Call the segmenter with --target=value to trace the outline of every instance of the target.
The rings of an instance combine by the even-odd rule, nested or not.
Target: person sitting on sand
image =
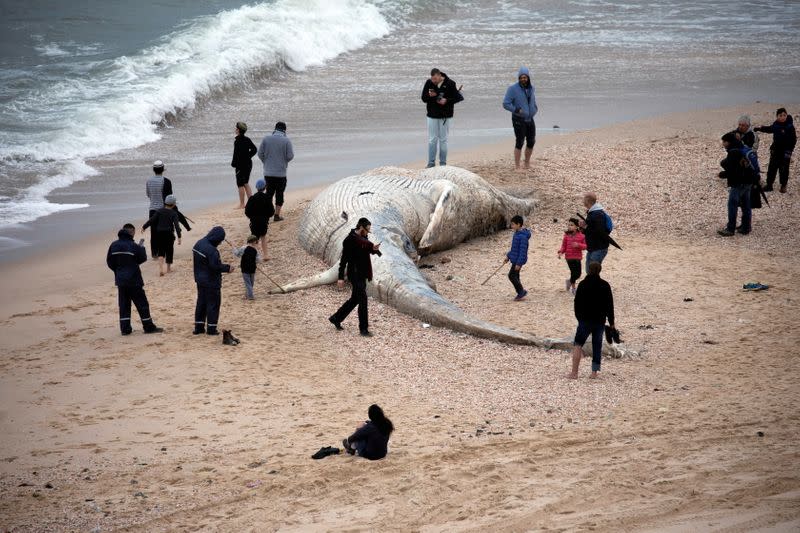
[[[392,422],[386,417],[382,409],[378,405],[374,404],[368,408],[368,416],[369,420],[360,425],[353,434],[342,441],[344,449],[351,455],[357,455],[372,460],[382,459],[387,455],[389,438],[394,429]]]
[[[193,255],[194,277],[197,287],[197,299],[195,313],[195,325],[193,334],[197,335],[204,333],[215,336],[219,334],[217,327],[221,303],[221,272],[232,273],[235,269],[230,265],[222,263],[217,247],[225,238],[225,230],[220,226],[214,226],[207,235],[196,243],[193,248]]]
[[[145,333],[159,333],[164,330],[156,326],[150,315],[149,304],[143,286],[144,284],[139,266],[147,260],[145,247],[134,242],[135,228],[132,224],[126,223],[118,233],[118,239],[111,244],[108,250],[106,259],[107,265],[115,273],[115,284],[118,289],[118,298],[120,321],[120,327],[122,335],[128,335],[132,333],[131,320],[131,302],[135,305],[143,326]]]
[[[586,248],[586,244],[584,236],[579,227],[579,221],[575,218],[570,218],[567,225],[567,229],[563,237],[561,246],[557,254],[559,259],[564,255],[570,271],[570,278],[565,281],[565,289],[575,295],[576,291],[576,282],[581,276],[581,264],[583,256],[583,252]]]
[[[572,371],[566,376],[571,379],[577,379],[579,366],[583,355],[583,347],[590,334],[592,337],[592,367],[591,378],[597,378],[601,369],[602,347],[605,323],[607,318],[610,327],[614,329],[614,307],[612,290],[609,283],[599,277],[603,266],[598,262],[590,262],[586,279],[579,283],[574,300],[574,311],[578,324],[573,344]]]
[[[270,197],[265,193],[266,183],[265,179],[259,179],[256,183],[257,192],[248,199],[245,209],[245,215],[250,219],[250,228],[251,234],[259,238],[263,260],[267,260],[267,249],[266,236],[268,231],[269,219],[274,215],[275,211]]]
[[[173,262],[174,246],[175,237],[173,230],[177,233],[177,244],[181,245],[181,231],[177,212],[175,211],[176,199],[174,195],[170,195],[165,200],[165,205],[155,211],[151,218],[141,227],[143,232],[152,226],[151,234],[152,232],[151,240],[155,243],[154,248],[154,252],[159,260],[159,275],[163,276],[167,273],[171,272],[171,266]],[[166,272],[164,268],[166,262]]]
[[[515,301],[520,301],[524,299],[528,293],[523,287],[520,280],[520,274],[522,266],[526,264],[527,260],[528,249],[531,232],[528,228],[523,227],[524,222],[523,217],[519,215],[514,215],[511,220],[511,227],[514,231],[511,248],[504,258],[504,264],[510,262],[511,266],[508,277],[516,291]]]

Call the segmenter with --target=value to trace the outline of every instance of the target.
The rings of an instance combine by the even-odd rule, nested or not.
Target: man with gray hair
[[[742,143],[757,152],[759,143],[759,139],[752,127],[751,123],[751,119],[749,115],[746,114],[739,116],[736,129],[732,130],[731,133],[735,134]]]

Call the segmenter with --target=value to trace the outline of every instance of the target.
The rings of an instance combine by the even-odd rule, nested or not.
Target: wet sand
[[[508,346],[424,325],[371,300],[372,340],[358,337],[353,315],[337,333],[325,319],[348,295],[330,286],[283,296],[268,295],[269,281],[257,273],[255,302],[242,301],[244,290],[239,273],[224,277],[221,324],[242,339],[240,347],[221,346],[221,338],[191,336],[194,301],[190,245],[214,224],[224,224],[233,242],[243,242],[248,227],[231,203],[198,214],[196,227],[176,253],[175,273],[158,279],[153,261],[143,265],[153,315],[166,334],[146,337],[134,316],[135,334],[119,337],[113,276],[102,261],[112,236],[2,267],[0,414],[0,529],[27,531],[112,529],[253,531],[410,530],[420,531],[637,530],[793,531],[800,527],[800,473],[797,468],[798,391],[792,370],[800,360],[794,316],[798,301],[796,160],[787,194],[770,193],[771,207],[755,211],[753,234],[724,239],[715,234],[725,221],[726,187],[715,175],[723,153],[717,141],[743,111],[753,114],[756,123],[768,122],[776,105],[758,105],[675,115],[554,137],[537,147],[533,171],[515,174],[507,142],[453,155],[451,163],[473,170],[499,187],[538,199],[529,261],[521,274],[528,300],[514,304],[510,283],[500,273],[484,286],[479,284],[498,264],[511,239],[508,230],[423,259],[442,294],[476,316],[542,335],[563,336],[573,332],[572,298],[563,290],[568,267],[556,255],[565,221],[579,209],[581,191],[594,189],[615,220],[615,236],[625,251],[611,251],[602,271],[614,289],[619,327],[627,344],[642,351],[638,358],[604,361],[601,380],[591,382],[586,359],[577,382],[562,379],[569,365],[566,352]],[[286,221],[270,226],[268,274],[282,283],[324,268],[295,242],[301,211],[316,191],[301,191],[287,198]],[[380,403],[397,427],[386,459],[376,463],[340,455],[313,462],[309,455],[350,433],[372,402]],[[768,283],[767,292],[742,292],[743,282]],[[759,155],[765,168],[770,138],[763,135]]]

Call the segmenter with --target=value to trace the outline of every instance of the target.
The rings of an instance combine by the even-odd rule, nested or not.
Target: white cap
[[[156,168],[162,168],[164,167],[164,163],[160,160],[155,160],[153,163],[153,167]]]
[[[176,196],[171,194],[164,199],[164,204],[167,205],[175,205],[177,201]]]

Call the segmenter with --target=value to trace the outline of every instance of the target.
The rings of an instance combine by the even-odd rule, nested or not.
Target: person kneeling
[[[385,416],[383,411],[378,405],[372,404],[368,410],[369,420],[357,428],[355,432],[347,438],[343,439],[343,446],[348,453],[372,460],[384,459],[388,451],[388,443],[390,436],[394,429],[392,422]]]

